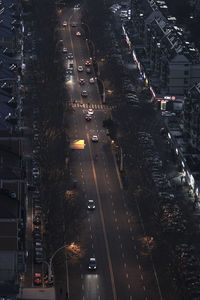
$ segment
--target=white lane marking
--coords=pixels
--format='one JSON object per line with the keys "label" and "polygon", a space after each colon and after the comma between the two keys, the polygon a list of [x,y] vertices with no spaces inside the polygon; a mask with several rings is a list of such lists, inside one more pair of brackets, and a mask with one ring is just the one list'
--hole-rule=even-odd
{"label": "white lane marking", "polygon": [[124,263],[124,267],[125,269],[127,265],[125,264],[127,263]]}
{"label": "white lane marking", "polygon": [[113,205],[111,206],[114,206],[114,202],[110,203]]}
{"label": "white lane marking", "polygon": [[84,290],[84,285],[82,283],[82,290]]}
{"label": "white lane marking", "polygon": [[85,198],[87,199],[87,194],[85,194],[84,197]]}
{"label": "white lane marking", "polygon": [[90,232],[92,229],[91,224],[90,226]]}
{"label": "white lane marking", "polygon": [[147,289],[145,288],[147,287],[143,286],[144,291]]}
{"label": "white lane marking", "polygon": [[125,202],[124,205],[125,209],[127,206]]}
{"label": "white lane marking", "polygon": [[133,227],[130,227],[130,231],[131,233],[133,229],[131,228]]}
{"label": "white lane marking", "polygon": [[88,222],[90,222],[90,218],[88,218]]}
{"label": "white lane marking", "polygon": [[105,177],[106,175],[106,178],[108,178],[108,174],[106,173]]}
{"label": "white lane marking", "polygon": [[97,289],[99,289],[99,285],[97,283]]}
{"label": "white lane marking", "polygon": [[85,297],[83,295],[83,300],[85,300]]}
{"label": "white lane marking", "polygon": [[143,275],[139,276],[141,277],[141,280],[143,280]]}
{"label": "white lane marking", "polygon": [[122,257],[124,258],[124,253],[122,253]]}
{"label": "white lane marking", "polygon": [[128,213],[130,212],[126,211],[126,215],[130,214]]}
{"label": "white lane marking", "polygon": [[132,236],[131,239],[134,240],[134,236]]}
{"label": "white lane marking", "polygon": [[134,247],[135,251],[137,248],[135,244]]}
{"label": "white lane marking", "polygon": [[124,245],[120,244],[121,250],[123,246]]}
{"label": "white lane marking", "polygon": [[131,287],[129,283],[128,285],[128,289],[132,288]]}
{"label": "white lane marking", "polygon": [[119,234],[118,236],[119,240],[121,237]]}
{"label": "white lane marking", "polygon": [[117,222],[117,218],[115,218],[115,222]]}
{"label": "white lane marking", "polygon": [[110,196],[111,200],[113,197],[111,194]]}
{"label": "white lane marking", "polygon": [[94,247],[93,242],[91,246],[93,250]]}
{"label": "white lane marking", "polygon": [[83,178],[83,174],[81,172],[81,178]]}
{"label": "white lane marking", "polygon": [[119,226],[117,226],[116,229],[119,230]]}
{"label": "white lane marking", "polygon": [[130,300],[133,300],[133,298],[134,297],[130,296]]}
{"label": "white lane marking", "polygon": [[141,265],[139,263],[139,268],[141,271]]}
{"label": "white lane marking", "polygon": [[91,240],[93,238],[92,234],[91,236],[90,234]]}
{"label": "white lane marking", "polygon": [[130,219],[128,219],[128,223],[130,223]]}
{"label": "white lane marking", "polygon": [[80,168],[81,174],[83,172],[82,168]]}
{"label": "white lane marking", "polygon": [[117,212],[114,210],[113,213],[114,214]]}
{"label": "white lane marking", "polygon": [[83,274],[81,274],[81,279],[83,279]]}
{"label": "white lane marking", "polygon": [[139,255],[136,255],[137,261],[139,257],[137,256]]}
{"label": "white lane marking", "polygon": [[126,278],[130,277],[129,276],[127,272],[126,274]]}
{"label": "white lane marking", "polygon": [[98,297],[98,300],[100,300],[100,294]]}

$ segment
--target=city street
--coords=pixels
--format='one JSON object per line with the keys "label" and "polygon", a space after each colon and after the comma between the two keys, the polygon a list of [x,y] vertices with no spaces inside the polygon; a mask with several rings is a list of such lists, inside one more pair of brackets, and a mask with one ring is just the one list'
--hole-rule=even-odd
{"label": "city street", "polygon": [[[78,181],[78,189],[87,213],[83,229],[80,233],[80,244],[81,258],[68,263],[69,285],[69,298],[74,299],[148,299],[162,299],[159,283],[152,259],[148,252],[144,257],[141,241],[144,237],[141,215],[136,212],[137,217],[132,215],[127,204],[130,200],[125,197],[116,163],[111,146],[111,142],[102,125],[103,121],[110,113],[108,108],[101,105],[100,98],[96,84],[89,83],[88,79],[94,76],[93,72],[89,75],[84,71],[78,72],[77,68],[82,65],[85,70],[85,61],[89,59],[88,46],[81,28],[79,10],[73,10],[65,9],[60,16],[61,28],[65,19],[69,25],[61,31],[63,44],[73,55],[74,70],[67,84],[72,103],[77,102],[83,104],[83,108],[73,106],[74,108],[68,115],[70,127],[70,140],[79,139],[84,139],[85,145],[84,150],[73,150],[70,159],[71,176]],[[96,257],[97,270],[87,270],[90,257]],[[87,112],[87,108],[94,108],[94,114],[91,121],[86,121],[84,117]],[[96,206],[94,211],[87,211],[87,203],[90,199],[94,200]],[[81,90],[86,90],[89,95],[85,98],[81,97]],[[98,142],[91,142],[92,135],[98,136]],[[85,84],[80,87],[79,78],[85,79]],[[77,31],[81,32],[81,36],[76,36]],[[78,26],[70,26],[73,22]]]}

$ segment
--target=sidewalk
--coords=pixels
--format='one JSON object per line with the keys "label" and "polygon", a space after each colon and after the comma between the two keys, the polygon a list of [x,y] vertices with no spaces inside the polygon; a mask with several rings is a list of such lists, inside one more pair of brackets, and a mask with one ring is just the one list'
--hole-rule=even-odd
{"label": "sidewalk", "polygon": [[24,299],[29,300],[54,300],[56,299],[55,292],[55,288],[53,287],[49,288],[25,288],[22,290],[22,294],[18,296],[18,300]]}

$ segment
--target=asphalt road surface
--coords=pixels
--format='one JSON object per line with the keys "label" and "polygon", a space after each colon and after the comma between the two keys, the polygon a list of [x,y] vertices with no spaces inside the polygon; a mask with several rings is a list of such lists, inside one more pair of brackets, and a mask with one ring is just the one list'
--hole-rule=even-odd
{"label": "asphalt road surface", "polygon": [[[110,114],[110,108],[102,105],[97,84],[89,84],[89,78],[94,77],[93,68],[90,75],[86,74],[85,67],[85,61],[89,59],[89,52],[86,39],[82,30],[80,20],[80,10],[69,9],[65,8],[60,15],[60,30],[63,43],[63,47],[67,47],[68,51],[73,53],[74,72],[66,82],[72,102],[77,103],[69,116],[68,122],[71,128],[69,135],[71,139],[84,139],[86,147],[82,150],[73,150],[71,157],[71,177],[78,179],[78,189],[87,212],[80,235],[80,244],[81,254],[80,259],[68,262],[69,286],[69,299],[98,300],[105,300],[162,299],[158,277],[152,259],[148,252],[144,255],[141,241],[144,237],[142,220],[136,206],[137,218],[133,217],[127,205],[130,200],[125,197],[116,163],[111,146],[111,142],[102,125],[103,120]],[[94,115],[91,121],[87,122],[84,117],[88,106],[94,108]],[[97,269],[93,271],[88,270],[88,262],[90,257],[96,257]],[[96,207],[94,211],[87,211],[87,203],[90,198],[95,201]],[[97,135],[100,140],[96,143],[91,141],[92,135]],[[85,90],[89,93],[86,98],[81,97],[81,90]],[[64,58],[67,54],[63,54],[65,67],[69,65],[69,60]],[[79,81],[80,77],[85,79],[85,85],[80,86]],[[83,72],[77,72],[77,66],[83,66]],[[62,26],[64,19],[68,22],[66,29]],[[70,26],[74,22],[78,23],[76,27]],[[81,31],[81,36],[76,36],[77,31]],[[98,155],[98,159],[94,158]]]}

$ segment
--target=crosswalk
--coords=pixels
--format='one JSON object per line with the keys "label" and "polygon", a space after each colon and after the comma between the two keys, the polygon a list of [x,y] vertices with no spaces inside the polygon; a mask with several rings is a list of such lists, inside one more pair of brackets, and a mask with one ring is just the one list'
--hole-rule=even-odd
{"label": "crosswalk", "polygon": [[117,105],[113,105],[99,104],[82,103],[78,102],[66,102],[66,106],[69,107],[76,108],[89,109],[91,108],[97,110],[113,110],[117,109]]}

